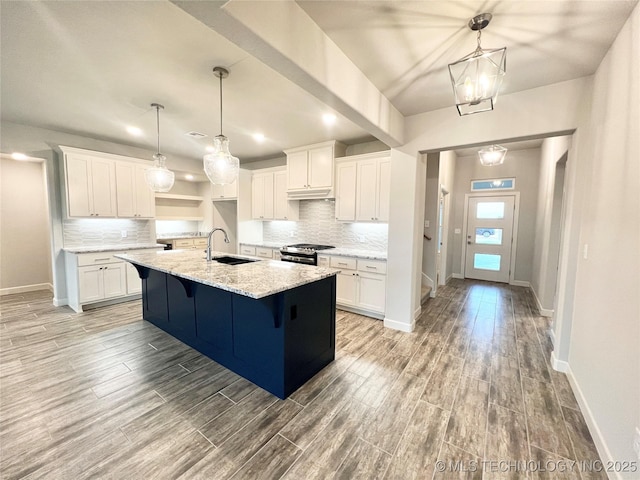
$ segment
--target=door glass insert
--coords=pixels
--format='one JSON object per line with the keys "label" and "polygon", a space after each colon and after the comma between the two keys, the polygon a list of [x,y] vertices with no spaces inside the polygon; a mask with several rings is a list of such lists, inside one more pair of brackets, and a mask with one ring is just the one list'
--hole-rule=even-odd
{"label": "door glass insert", "polygon": [[505,202],[477,202],[476,217],[478,219],[504,219]]}
{"label": "door glass insert", "polygon": [[502,245],[503,229],[493,228],[476,228],[475,239],[475,244],[490,245]]}
{"label": "door glass insert", "polygon": [[499,271],[500,269],[501,255],[476,253],[474,256],[474,268],[477,269],[482,270]]}

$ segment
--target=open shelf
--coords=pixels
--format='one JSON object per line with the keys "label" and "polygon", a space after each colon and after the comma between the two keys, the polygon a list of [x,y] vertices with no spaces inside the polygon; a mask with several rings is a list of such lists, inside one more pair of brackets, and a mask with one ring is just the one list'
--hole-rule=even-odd
{"label": "open shelf", "polygon": [[165,193],[156,193],[155,198],[158,199],[163,199],[192,202],[200,202],[204,200],[204,196],[185,195]]}

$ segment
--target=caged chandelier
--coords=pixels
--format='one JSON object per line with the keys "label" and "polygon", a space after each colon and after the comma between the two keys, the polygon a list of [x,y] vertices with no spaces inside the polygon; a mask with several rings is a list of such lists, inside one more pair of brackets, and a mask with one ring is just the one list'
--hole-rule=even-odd
{"label": "caged chandelier", "polygon": [[239,160],[230,153],[229,148],[229,141],[227,137],[222,134],[222,79],[229,75],[229,71],[222,67],[214,67],[213,71],[220,81],[220,134],[214,138],[214,150],[203,157],[204,170],[208,178],[212,184],[230,184],[234,182],[238,176],[239,164]]}
{"label": "caged chandelier", "polygon": [[472,18],[468,24],[470,29],[477,32],[477,46],[476,50],[455,62],[448,65],[451,80],[457,109],[460,116],[493,110],[501,83],[506,71],[506,47],[498,49],[481,49],[481,32],[491,21],[492,15],[488,13],[483,13]]}
{"label": "caged chandelier", "polygon": [[145,180],[149,187],[155,192],[167,192],[174,186],[174,172],[168,170],[165,165],[166,157],[160,153],[160,141],[159,118],[159,110],[164,108],[164,106],[157,103],[153,103],[150,105],[156,109],[157,131],[157,153],[153,155],[154,161],[154,165],[145,171]]}
{"label": "caged chandelier", "polygon": [[493,166],[500,165],[504,162],[508,149],[499,145],[493,145],[483,148],[478,151],[478,154],[480,162],[483,166]]}

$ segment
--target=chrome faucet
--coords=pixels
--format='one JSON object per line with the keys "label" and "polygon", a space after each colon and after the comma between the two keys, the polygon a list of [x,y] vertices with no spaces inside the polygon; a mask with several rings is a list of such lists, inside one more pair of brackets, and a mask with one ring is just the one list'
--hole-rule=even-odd
{"label": "chrome faucet", "polygon": [[226,243],[230,243],[230,241],[227,234],[225,230],[221,228],[214,228],[208,233],[207,246],[206,255],[206,259],[209,263],[212,260],[211,255],[211,246],[212,234],[217,231],[222,231],[224,235],[224,242]]}

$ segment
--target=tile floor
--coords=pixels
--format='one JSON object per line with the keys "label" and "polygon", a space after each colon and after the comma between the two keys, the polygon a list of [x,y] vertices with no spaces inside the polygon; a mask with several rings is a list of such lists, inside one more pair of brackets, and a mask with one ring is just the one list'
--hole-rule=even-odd
{"label": "tile floor", "polygon": [[565,375],[552,371],[548,362],[551,346],[548,319],[538,316],[529,289],[482,282],[453,280],[425,304],[414,333],[407,334],[383,328],[380,321],[338,310],[336,360],[284,402],[189,348],[142,319],[139,300],[77,314],[65,307],[52,307],[50,293],[40,292],[0,297],[0,476],[4,479],[176,479],[376,479],[607,478],[595,468],[598,455]]}

